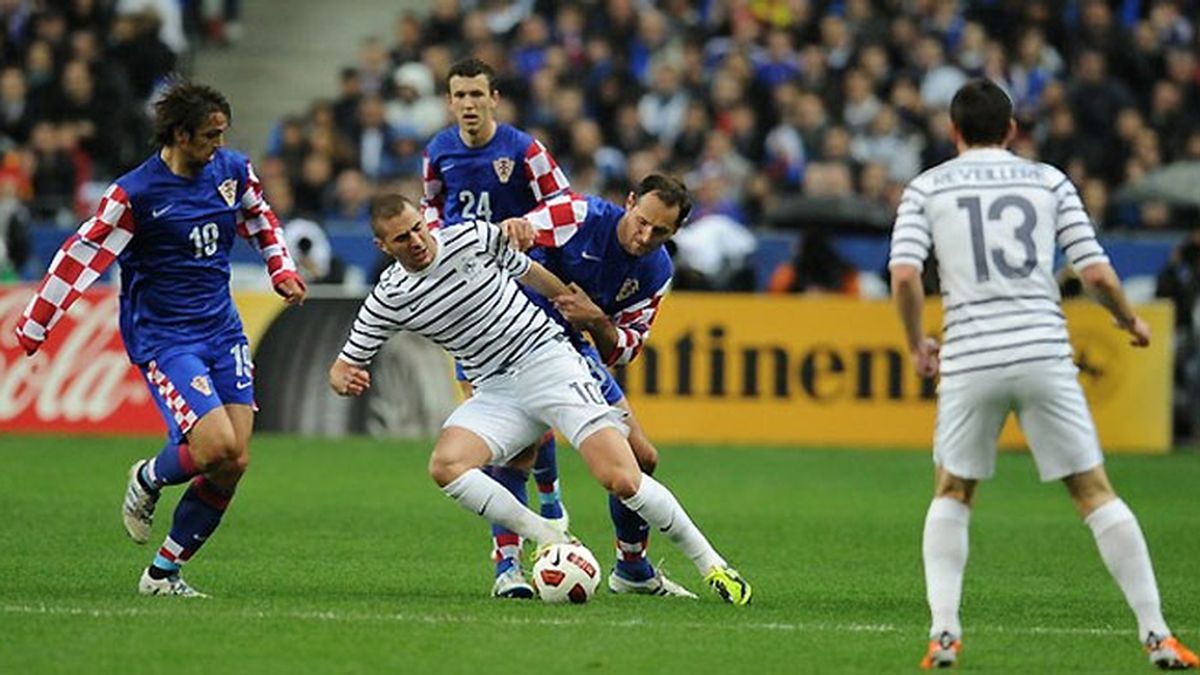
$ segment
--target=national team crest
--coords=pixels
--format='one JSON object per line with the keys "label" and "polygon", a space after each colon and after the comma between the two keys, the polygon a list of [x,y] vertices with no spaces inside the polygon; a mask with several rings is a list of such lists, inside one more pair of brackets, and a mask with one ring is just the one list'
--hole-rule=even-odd
{"label": "national team crest", "polygon": [[237,189],[237,182],[234,178],[229,178],[220,183],[217,190],[229,207],[233,206],[235,202]]}
{"label": "national team crest", "polygon": [[506,184],[509,180],[515,167],[515,163],[513,159],[509,157],[503,157],[493,160],[493,166],[498,178],[502,184]]}
{"label": "national team crest", "polygon": [[191,382],[191,387],[205,396],[212,396],[212,391],[208,377],[204,375],[196,375]]}
{"label": "national team crest", "polygon": [[638,292],[640,285],[636,278],[627,278],[623,283],[615,299],[615,300],[619,302],[632,296]]}

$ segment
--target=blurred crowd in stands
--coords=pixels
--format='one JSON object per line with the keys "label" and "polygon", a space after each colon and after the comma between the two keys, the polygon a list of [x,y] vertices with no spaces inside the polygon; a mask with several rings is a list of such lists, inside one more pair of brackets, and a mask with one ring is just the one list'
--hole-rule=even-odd
{"label": "blurred crowd in stands", "polygon": [[217,5],[198,0],[0,0],[0,279],[11,278],[29,255],[30,228],[33,224],[72,227],[89,214],[108,181],[139,164],[152,149],[149,101],[170,74],[186,70],[191,49],[200,44],[237,38],[239,2],[227,0]]}

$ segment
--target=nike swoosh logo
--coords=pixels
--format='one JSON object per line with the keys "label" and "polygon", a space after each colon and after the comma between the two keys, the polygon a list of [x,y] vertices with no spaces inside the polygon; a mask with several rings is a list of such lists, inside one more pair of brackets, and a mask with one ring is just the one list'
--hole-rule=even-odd
{"label": "nike swoosh logo", "polygon": [[493,497],[489,495],[489,496],[485,502],[478,511],[478,515],[483,516],[486,509]]}
{"label": "nike swoosh logo", "polygon": [[240,382],[236,384],[236,388],[239,390],[245,389],[252,385],[254,381],[250,380],[252,381]]}
{"label": "nike swoosh logo", "polygon": [[602,259],[601,257],[593,255],[585,251],[580,254],[585,260],[596,261],[601,261]]}
{"label": "nike swoosh logo", "polygon": [[170,204],[160,209],[154,209],[151,214],[152,218],[157,218],[163,215],[169,211],[173,208],[174,204]]}
{"label": "nike swoosh logo", "polygon": [[442,166],[442,172],[447,171],[451,169],[455,166],[453,163],[447,163]]}

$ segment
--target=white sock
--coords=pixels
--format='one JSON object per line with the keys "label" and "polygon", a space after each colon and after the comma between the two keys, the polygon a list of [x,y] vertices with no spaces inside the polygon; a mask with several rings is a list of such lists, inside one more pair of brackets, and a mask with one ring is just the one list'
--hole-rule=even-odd
{"label": "white sock", "polygon": [[441,490],[464,508],[539,544],[564,542],[568,539],[540,516],[523,505],[499,483],[486,475],[480,469],[473,469],[464,473]]}
{"label": "white sock", "polygon": [[1142,532],[1135,516],[1121,499],[1116,499],[1097,508],[1085,518],[1086,524],[1091,528],[1102,558],[1106,566],[1123,592],[1137,619],[1139,639],[1145,640],[1150,631],[1162,636],[1171,635],[1161,612],[1160,598],[1147,546]]}
{"label": "white sock", "polygon": [[930,637],[937,638],[944,631],[961,638],[962,630],[959,618],[963,578],[968,555],[968,530],[970,515],[970,508],[955,498],[939,497],[932,500],[925,519],[922,548],[928,601],[932,618]]}
{"label": "white sock", "polygon": [[664,486],[648,475],[642,474],[640,487],[636,493],[622,502],[646,521],[651,526],[661,531],[691,559],[702,575],[708,573],[712,567],[725,567],[726,563],[691,520],[673,494]]}

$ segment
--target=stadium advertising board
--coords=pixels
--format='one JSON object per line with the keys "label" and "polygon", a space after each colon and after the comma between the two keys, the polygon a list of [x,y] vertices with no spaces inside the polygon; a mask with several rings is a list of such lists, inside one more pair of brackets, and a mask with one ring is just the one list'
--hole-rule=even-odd
{"label": "stadium advertising board", "polygon": [[140,373],[129,362],[118,329],[117,292],[108,288],[89,289],[60,321],[41,350],[32,358],[26,357],[14,334],[17,322],[34,289],[31,285],[0,287],[0,430],[51,433],[163,433],[165,427]]}
{"label": "stadium advertising board", "polygon": [[[661,443],[812,445],[859,447],[928,447],[932,437],[936,396],[935,383],[917,378],[907,361],[893,308],[888,303],[836,298],[674,293],[668,297],[641,358],[617,373],[650,436]],[[417,363],[382,361],[371,399],[346,403],[323,387],[325,372],[361,299],[333,298],[286,310],[271,293],[236,293],[235,298],[259,365],[257,387],[263,429],[323,435],[365,433],[412,436],[432,433],[452,402],[449,361],[421,350]],[[161,434],[164,427],[138,371],[129,364],[117,330],[116,291],[106,288],[90,290],[68,313],[37,357],[25,359],[12,333],[32,287],[0,287],[0,431],[136,433]],[[1098,306],[1082,301],[1064,303],[1081,376],[1106,451],[1166,451],[1170,443],[1170,413],[1172,308],[1165,302],[1140,307],[1158,339],[1149,350],[1133,350]],[[1001,436],[1004,447],[1023,447],[1023,440],[1012,421]],[[933,302],[927,308],[927,325],[937,326],[941,309]]]}
{"label": "stadium advertising board", "polygon": [[[674,293],[666,299],[643,355],[619,376],[644,428],[656,442],[830,445],[856,447],[929,447],[934,427],[936,391],[933,381],[923,381],[911,371],[894,308],[888,303],[839,298]],[[1150,349],[1133,350],[1102,309],[1087,301],[1064,302],[1082,383],[1093,410],[1103,447],[1108,450],[1163,452],[1170,447],[1170,413],[1172,309],[1168,303],[1152,303],[1139,308],[1157,338]],[[1012,419],[1000,439],[1004,447],[1025,447]],[[940,326],[940,306],[932,302],[927,308],[927,326]]]}

